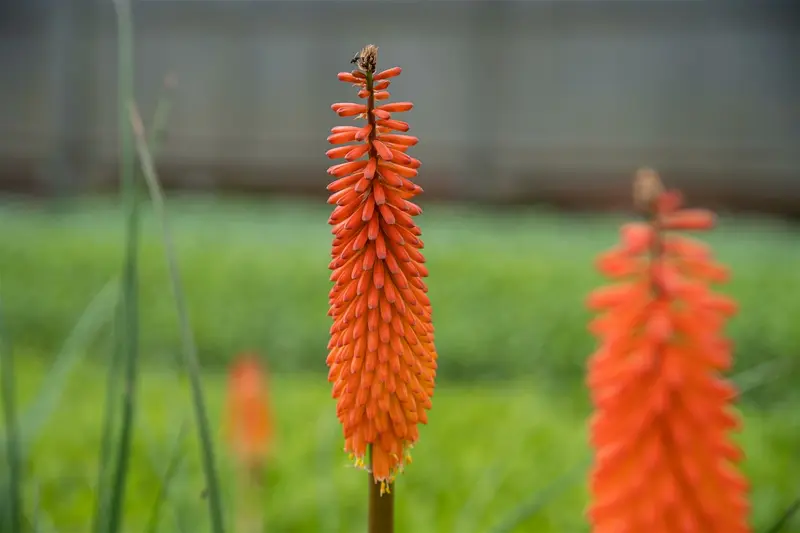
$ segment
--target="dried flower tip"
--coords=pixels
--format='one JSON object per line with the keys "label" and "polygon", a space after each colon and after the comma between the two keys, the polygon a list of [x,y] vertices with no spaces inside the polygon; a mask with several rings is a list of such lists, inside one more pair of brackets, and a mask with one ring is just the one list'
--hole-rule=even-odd
{"label": "dried flower tip", "polygon": [[662,194],[664,189],[657,172],[650,168],[645,167],[638,170],[635,177],[633,187],[633,196],[634,206],[641,211],[648,213],[652,211],[653,205],[657,198]]}
{"label": "dried flower tip", "polygon": [[372,73],[376,72],[377,62],[378,47],[372,44],[370,44],[365,46],[362,50],[355,55],[351,61],[353,63],[362,71],[366,73]]}

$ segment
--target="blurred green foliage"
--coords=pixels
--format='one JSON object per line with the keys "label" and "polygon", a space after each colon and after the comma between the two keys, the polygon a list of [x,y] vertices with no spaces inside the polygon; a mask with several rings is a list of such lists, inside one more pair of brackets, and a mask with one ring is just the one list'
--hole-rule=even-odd
{"label": "blurred green foliage", "polygon": [[[619,225],[625,216],[566,216],[535,210],[495,210],[423,204],[427,212],[419,218],[425,242],[442,380],[484,382],[527,375],[557,389],[581,387],[586,359],[595,344],[585,327],[591,314],[583,308],[586,294],[604,281],[592,270],[595,255],[615,243]],[[327,316],[328,265],[331,236],[327,224],[329,206],[291,200],[253,201],[190,197],[170,200],[170,214],[192,322],[202,362],[207,367],[224,365],[237,351],[252,348],[265,354],[276,371],[326,373],[325,360],[330,320]],[[9,326],[17,346],[31,353],[54,354],[86,304],[104,284],[121,270],[123,218],[114,202],[97,200],[70,204],[56,212],[28,205],[6,203],[0,210],[0,278]],[[748,371],[767,383],[749,397],[776,405],[800,397],[796,379],[800,364],[800,231],[776,222],[722,217],[719,230],[699,237],[712,244],[719,259],[733,269],[733,281],[720,289],[736,297],[742,310],[728,329],[737,346],[735,371]],[[159,233],[151,213],[144,213],[141,261],[142,358],[170,366],[177,365],[179,350],[178,328]]]}
{"label": "blurred green foliage", "polygon": [[[420,220],[427,246],[441,376],[428,426],[423,428],[410,470],[398,482],[397,530],[419,533],[587,532],[582,512],[586,502],[584,464],[589,454],[584,425],[590,408],[582,382],[586,359],[595,344],[585,329],[590,315],[582,306],[587,293],[603,281],[592,269],[594,255],[613,244],[622,217],[573,217],[536,210],[499,211],[432,205]],[[203,361],[212,422],[220,428],[225,363],[244,348],[264,354],[273,373],[273,406],[277,419],[277,449],[262,495],[269,531],[339,533],[364,529],[366,476],[348,468],[324,362],[330,322],[327,311],[328,207],[286,200],[264,202],[184,198],[170,203],[170,214],[192,321]],[[96,496],[96,473],[105,385],[104,366],[111,344],[110,305],[92,304],[85,320],[78,318],[122,265],[122,217],[113,202],[98,200],[70,204],[57,211],[22,203],[0,206],[0,288],[17,357],[21,412],[37,412],[38,429],[25,451],[25,516],[43,531],[84,531],[88,526]],[[796,495],[800,425],[795,414],[800,397],[794,377],[800,367],[800,273],[800,233],[776,222],[722,218],[721,229],[705,237],[734,272],[733,282],[722,290],[738,298],[743,310],[729,328],[737,346],[736,378],[744,390],[746,472],[752,484],[753,524],[760,530],[772,522]],[[160,531],[208,531],[203,476],[192,421],[188,384],[180,369],[177,319],[155,219],[145,213],[141,270],[143,355],[145,360],[125,504],[125,531],[143,531],[154,512],[164,475],[172,469],[170,491],[159,512]],[[229,520],[242,494],[236,494],[230,460],[222,453],[221,475]],[[540,506],[535,514],[525,519],[525,511]],[[800,531],[795,523],[784,531]]]}
{"label": "blurred green foliage", "polygon": [[[546,497],[540,510],[504,533],[578,533],[588,531],[583,514],[586,502],[586,474],[573,475],[589,456],[585,423],[587,412],[564,395],[547,394],[535,379],[516,379],[499,386],[442,384],[436,392],[428,426],[424,426],[410,466],[397,482],[397,531],[420,533],[500,533],[494,528],[517,516],[519,504],[531,500],[567,473],[571,478]],[[271,384],[272,406],[276,419],[275,453],[269,468],[263,493],[246,495],[260,499],[267,516],[267,532],[348,533],[365,530],[367,474],[353,469],[342,449],[343,442],[328,384],[321,377],[273,374]],[[125,510],[125,532],[143,532],[158,498],[158,488],[172,461],[176,442],[183,450],[160,516],[160,531],[174,533],[209,532],[208,517],[202,497],[204,483],[196,437],[185,425],[193,422],[187,379],[167,369],[143,369]],[[83,364],[76,368],[60,403],[37,440],[25,474],[26,516],[33,516],[36,503],[41,531],[85,532],[91,514],[99,443],[105,370],[98,365]],[[800,422],[787,411],[746,408],[744,431],[739,437],[748,456],[743,467],[752,484],[753,524],[761,532],[795,497],[800,460],[797,452]],[[245,495],[237,491],[232,461],[222,440],[217,445],[228,525]],[[204,379],[212,424],[219,429],[214,437],[221,438],[225,378],[221,372],[208,371]],[[23,404],[32,397],[48,368],[42,361],[26,360],[18,373]],[[800,532],[797,521],[783,532]]]}

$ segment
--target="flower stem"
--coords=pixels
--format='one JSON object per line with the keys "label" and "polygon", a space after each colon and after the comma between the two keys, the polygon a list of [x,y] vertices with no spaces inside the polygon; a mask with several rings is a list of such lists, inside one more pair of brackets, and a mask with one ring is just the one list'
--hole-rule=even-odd
{"label": "flower stem", "polygon": [[375,100],[374,81],[373,77],[374,73],[367,71],[366,74],[366,90],[368,91],[367,108],[366,112],[367,116],[367,120],[371,127],[368,137],[369,148],[368,157],[377,159],[377,153],[373,143],[377,137],[377,126],[375,116],[373,112],[375,107]]}
{"label": "flower stem", "polygon": [[16,382],[14,366],[14,357],[2,314],[2,309],[0,309],[0,374],[1,378],[0,387],[0,394],[3,400],[3,412],[5,423],[5,448],[7,460],[8,474],[6,489],[6,501],[3,510],[8,518],[0,521],[0,526],[9,526],[12,531],[19,531],[22,519],[22,505],[21,486],[22,472],[19,429],[16,402]]}
{"label": "flower stem", "polygon": [[[394,533],[394,483],[386,485],[375,482],[373,474],[375,468],[370,468],[368,473],[369,493],[368,528],[368,533]],[[372,127],[369,134],[369,141],[370,145],[369,158],[378,158],[373,142],[377,137],[377,125],[373,111],[375,107],[373,72],[366,71],[366,87],[369,94],[367,104],[367,120]],[[370,465],[372,467],[372,445],[369,445]]]}
{"label": "flower stem", "polygon": [[[368,472],[369,494],[368,521],[368,533],[394,533],[394,483],[388,484],[387,489],[382,495],[380,490],[385,485],[375,482],[373,475],[372,469]],[[372,444],[369,446],[370,464],[372,463]]]}

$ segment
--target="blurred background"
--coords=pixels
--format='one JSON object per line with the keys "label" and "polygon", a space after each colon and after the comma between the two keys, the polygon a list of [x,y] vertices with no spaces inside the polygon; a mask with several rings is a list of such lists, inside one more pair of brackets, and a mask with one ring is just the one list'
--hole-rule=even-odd
{"label": "blurred background", "polygon": [[[379,67],[403,66],[403,73],[392,85],[392,100],[412,100],[416,107],[406,117],[420,142],[410,153],[422,161],[420,206],[440,362],[440,380],[431,417],[396,492],[399,531],[472,533],[517,531],[570,533],[588,531],[585,521],[586,418],[591,411],[582,376],[595,342],[586,331],[585,295],[603,281],[593,272],[593,257],[615,242],[618,225],[629,218],[631,176],[642,164],[657,168],[668,186],[682,189],[690,204],[711,207],[720,213],[720,228],[707,238],[734,278],[722,291],[737,297],[743,310],[727,330],[738,347],[732,377],[742,390],[744,468],[753,485],[753,523],[763,531],[800,495],[800,11],[793,2],[387,1],[215,1],[133,0],[135,97],[148,127],[159,100],[169,98],[169,114],[157,157],[215,429],[223,424],[225,373],[232,358],[245,350],[257,352],[269,369],[276,442],[260,501],[269,531],[347,532],[363,530],[366,503],[364,475],[348,468],[325,369],[330,236],[326,201],[328,129],[340,123],[329,104],[356,99],[353,89],[335,78],[365,43],[379,45]],[[17,390],[30,453],[24,468],[26,513],[38,516],[42,531],[86,531],[93,512],[108,355],[113,345],[113,311],[124,246],[123,214],[118,200],[119,156],[116,17],[112,1],[40,0],[0,3],[0,293],[4,323],[17,360]],[[141,264],[141,384],[125,517],[129,531],[142,531],[152,521],[155,493],[178,456],[166,502],[155,521],[163,531],[207,531],[205,500],[175,313],[158,225],[148,208],[143,216]],[[237,500],[222,439],[218,447],[226,496],[233,509]],[[800,532],[799,519],[782,530]]]}

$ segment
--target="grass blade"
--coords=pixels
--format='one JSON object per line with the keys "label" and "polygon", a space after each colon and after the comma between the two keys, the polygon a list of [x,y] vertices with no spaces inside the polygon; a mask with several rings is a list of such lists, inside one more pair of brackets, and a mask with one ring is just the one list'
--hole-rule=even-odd
{"label": "grass blade", "polygon": [[173,242],[169,228],[163,195],[156,173],[152,157],[148,149],[145,130],[139,113],[132,99],[129,103],[129,118],[133,131],[142,171],[148,186],[154,210],[161,226],[166,259],[180,326],[183,356],[190,380],[193,404],[197,421],[202,454],[203,467],[206,480],[210,516],[214,533],[223,533],[224,527],[220,489],[216,471],[212,440],[200,375],[200,368],[194,339],[189,320]]}
{"label": "grass blade", "polygon": [[38,483],[35,483],[34,486],[32,507],[32,511],[31,528],[34,533],[41,533],[40,519],[39,496],[39,488]]}
{"label": "grass blade", "polygon": [[2,376],[0,385],[3,404],[3,410],[5,425],[6,444],[5,448],[9,471],[8,482],[5,495],[10,530],[14,532],[21,531],[21,515],[22,511],[21,490],[21,465],[19,429],[16,411],[16,400],[14,361],[11,342],[5,326],[2,303],[0,299],[0,365]]}
{"label": "grass blade", "polygon": [[787,365],[787,360],[780,358],[775,358],[748,369],[740,372],[731,378],[737,387],[740,395],[746,394],[752,390],[778,378],[785,369]]}
{"label": "grass blade", "polygon": [[26,449],[36,442],[39,432],[58,405],[59,400],[65,388],[70,372],[85,354],[87,344],[104,324],[107,317],[106,313],[113,298],[115,299],[118,293],[115,280],[111,280],[94,296],[76,323],[63,345],[42,384],[38,395],[31,405],[26,408],[21,419],[21,440]]}
{"label": "grass blade", "polygon": [[160,146],[160,141],[166,129],[167,119],[171,110],[171,105],[169,95],[170,91],[176,85],[177,81],[174,75],[170,74],[165,77],[163,87],[163,91],[157,101],[156,107],[150,129],[150,136],[147,143],[150,153],[152,159],[155,160]]}
{"label": "grass blade", "polygon": [[583,478],[590,462],[588,458],[582,460],[560,476],[545,488],[538,492],[528,501],[519,506],[513,511],[503,520],[491,530],[491,533],[508,533],[512,531],[523,522],[529,519],[537,513],[556,497]]}
{"label": "grass blade", "polygon": [[[114,431],[115,391],[120,390],[118,385],[120,360],[125,348],[123,330],[124,319],[122,306],[117,319],[117,351],[110,364],[107,382],[106,409],[104,420],[98,472],[98,479],[96,484],[98,496],[94,513],[93,528],[94,533],[105,533],[104,526],[108,524],[109,506],[110,502],[106,500],[108,478],[109,474],[106,470],[109,464]],[[159,138],[159,134],[163,132],[170,107],[168,99],[165,94],[158,99],[153,121],[152,136],[150,142],[153,150],[156,149]],[[168,76],[165,80],[164,89],[170,89],[175,83],[174,76]],[[123,146],[123,150],[129,157],[133,157],[133,148],[129,143]],[[128,122],[123,110],[120,118],[127,124]],[[122,21],[120,25],[121,32],[125,26]],[[125,64],[121,56],[120,65]],[[120,46],[121,55],[124,47]],[[126,153],[124,146],[129,146]],[[130,172],[136,172],[134,167]],[[121,80],[124,75],[120,74]]]}
{"label": "grass blade", "polygon": [[129,0],[114,0],[117,17],[118,37],[118,94],[120,141],[120,167],[122,195],[127,213],[126,234],[126,249],[122,281],[123,293],[122,319],[124,326],[124,355],[125,367],[122,397],[122,414],[121,431],[118,443],[113,485],[109,507],[107,533],[117,533],[122,523],[123,506],[133,435],[137,387],[139,348],[138,282],[139,218],[137,191],[135,176],[135,158],[130,126],[126,118],[125,103],[133,97],[133,56],[131,7]]}
{"label": "grass blade", "polygon": [[122,351],[121,335],[119,331],[121,322],[121,304],[117,310],[116,330],[114,335],[115,345],[110,357],[106,383],[106,395],[104,405],[104,415],[98,464],[98,475],[95,487],[96,495],[92,532],[97,533],[104,533],[104,528],[107,523],[108,515],[107,483],[109,479],[109,465],[114,432],[116,397],[115,392],[119,389],[118,385]]}
{"label": "grass blade", "polygon": [[475,484],[471,493],[465,501],[461,511],[458,513],[453,533],[471,533],[475,531],[478,523],[478,512],[485,507],[489,502],[490,497],[497,494],[497,490],[507,476],[502,468],[505,458],[501,455],[495,460],[493,465],[487,469],[481,479]]}
{"label": "grass blade", "polygon": [[30,521],[30,525],[32,533],[58,533],[51,520],[40,506],[41,489],[37,481],[34,485],[32,508],[32,517]]}
{"label": "grass blade", "polygon": [[156,533],[161,517],[161,512],[164,503],[168,497],[168,493],[171,482],[179,470],[183,456],[183,446],[185,431],[185,423],[181,425],[173,447],[172,452],[161,482],[146,531],[149,533]]}
{"label": "grass blade", "polygon": [[764,533],[778,533],[784,530],[784,527],[789,525],[790,522],[793,518],[800,510],[800,498],[797,498],[782,514],[773,525],[768,528]]}

